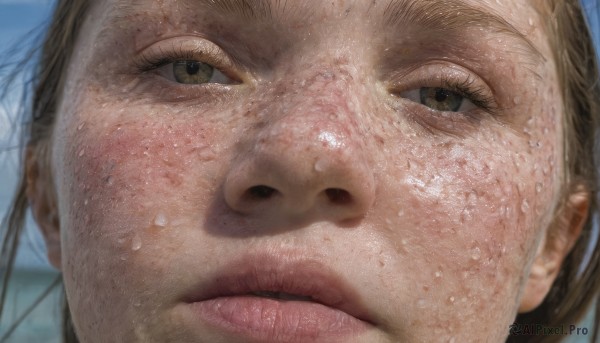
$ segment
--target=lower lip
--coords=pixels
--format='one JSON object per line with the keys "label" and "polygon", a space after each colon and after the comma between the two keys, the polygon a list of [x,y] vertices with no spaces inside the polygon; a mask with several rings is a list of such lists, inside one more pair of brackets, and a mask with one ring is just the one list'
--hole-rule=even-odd
{"label": "lower lip", "polygon": [[193,311],[205,322],[214,327],[219,328],[234,335],[263,342],[307,342],[329,341],[333,338],[354,335],[367,329],[367,323],[340,310],[317,303],[304,301],[279,300],[253,296],[228,296],[192,303]]}

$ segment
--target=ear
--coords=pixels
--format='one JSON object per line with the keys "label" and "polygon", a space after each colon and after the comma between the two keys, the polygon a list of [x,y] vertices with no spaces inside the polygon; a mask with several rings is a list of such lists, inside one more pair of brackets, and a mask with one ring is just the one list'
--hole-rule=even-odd
{"label": "ear", "polygon": [[56,196],[55,195],[50,168],[47,168],[45,148],[38,146],[28,146],[26,152],[25,170],[26,176],[26,193],[32,213],[33,217],[38,225],[45,240],[46,244],[49,262],[58,269],[60,269],[61,263],[61,254],[60,235]]}
{"label": "ear", "polygon": [[531,268],[530,272],[521,301],[519,311],[521,313],[532,311],[540,305],[548,293],[558,274],[561,268],[562,263],[575,244],[581,233],[582,229],[586,222],[588,215],[590,203],[590,194],[582,187],[578,187],[575,192],[571,194],[557,216],[552,226],[548,229],[544,238],[538,247],[535,259]]}

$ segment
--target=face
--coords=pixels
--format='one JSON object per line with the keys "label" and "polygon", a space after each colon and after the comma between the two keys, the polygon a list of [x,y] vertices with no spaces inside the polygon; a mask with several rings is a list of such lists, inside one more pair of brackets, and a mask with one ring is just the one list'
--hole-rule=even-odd
{"label": "face", "polygon": [[422,342],[505,341],[509,328],[526,297],[532,266],[557,207],[562,173],[562,107],[554,63],[540,16],[531,3],[520,1],[412,1],[370,2],[357,0],[285,2],[273,1],[104,1],[93,2],[72,58],[52,139],[52,165],[60,220],[62,272],[76,328],[82,342]]}

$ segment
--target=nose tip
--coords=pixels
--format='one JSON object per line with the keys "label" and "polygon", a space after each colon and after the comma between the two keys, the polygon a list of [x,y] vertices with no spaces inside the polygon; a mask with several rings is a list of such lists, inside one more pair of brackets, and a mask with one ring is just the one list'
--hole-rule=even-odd
{"label": "nose tip", "polygon": [[[294,134],[275,129],[257,139],[253,149],[242,154],[234,161],[226,179],[224,190],[225,202],[235,211],[246,215],[265,216],[271,219],[290,220],[324,220],[339,222],[356,219],[364,216],[374,201],[374,178],[362,151],[344,132],[337,132],[320,129],[318,133],[312,132],[315,139],[294,139]],[[311,137],[304,132],[303,137]],[[285,127],[294,127],[288,123]],[[274,130],[280,134],[273,135]]]}

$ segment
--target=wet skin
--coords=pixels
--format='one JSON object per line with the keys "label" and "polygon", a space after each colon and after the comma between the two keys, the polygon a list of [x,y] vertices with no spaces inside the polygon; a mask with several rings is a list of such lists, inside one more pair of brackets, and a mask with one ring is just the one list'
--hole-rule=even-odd
{"label": "wet skin", "polygon": [[[520,1],[465,1],[482,13],[496,13],[530,41],[491,26],[490,21],[455,24],[457,7],[445,6],[447,21],[424,22],[384,14],[400,7],[388,7],[386,2],[348,1],[310,1],[272,7],[272,19],[256,8],[254,17],[195,1],[105,1],[94,2],[75,49],[52,139],[52,160],[61,228],[61,267],[74,320],[82,342],[231,342],[261,340],[351,342],[503,342],[522,302],[532,264],[557,207],[562,173],[562,108],[554,63],[539,15],[531,4]],[[243,326],[264,325],[260,320],[244,324],[212,321],[185,297],[209,287],[234,264],[262,264],[266,258],[300,269],[318,269],[348,290],[351,305],[360,309],[360,318],[330,309],[318,310],[309,303],[305,320],[266,310],[264,297],[249,305],[267,320],[270,314],[299,320],[273,333],[267,327],[252,337]],[[221,71],[207,83],[185,85],[173,74],[175,61],[201,61]],[[461,105],[457,111],[440,111],[430,107],[445,95],[435,91],[423,100],[422,88],[449,88]],[[304,321],[330,319],[340,317],[341,329],[319,328],[315,334]],[[288,275],[275,264],[262,272]],[[176,71],[190,74],[185,65]]]}

